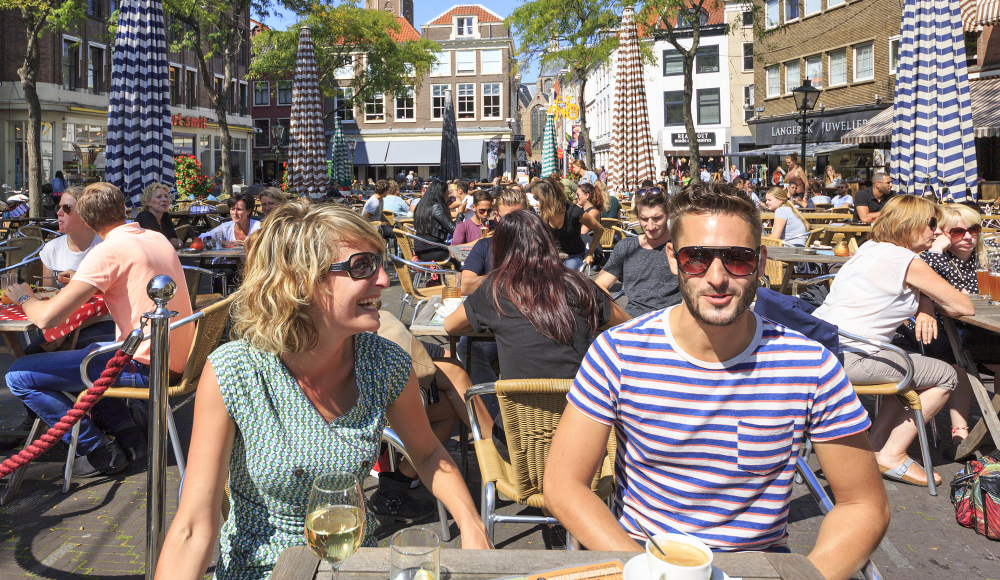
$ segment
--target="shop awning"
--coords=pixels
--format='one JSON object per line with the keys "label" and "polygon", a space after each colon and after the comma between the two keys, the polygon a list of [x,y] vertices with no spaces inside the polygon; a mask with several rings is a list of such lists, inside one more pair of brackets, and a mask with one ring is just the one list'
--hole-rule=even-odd
{"label": "shop awning", "polygon": [[978,4],[986,0],[959,0],[962,17],[963,29],[967,32],[972,32],[981,31],[982,27],[978,23]]}
{"label": "shop awning", "polygon": [[977,16],[975,24],[979,26],[992,26],[1000,23],[1000,0],[976,0]]}
{"label": "shop awning", "polygon": [[[767,148],[741,152],[737,152],[726,154],[727,157],[758,157],[768,155],[786,155],[792,153],[801,153],[801,144],[797,145],[789,144],[783,144],[781,145],[775,145]],[[807,144],[806,151],[806,155],[810,157],[814,157],[818,155],[826,155],[834,152],[856,148],[858,146],[832,142],[820,143]]]}
{"label": "shop awning", "polygon": [[[434,166],[440,164],[441,140],[412,140],[408,141],[393,141],[388,143],[388,148],[384,158],[384,164],[392,166]],[[462,164],[479,164],[482,160],[483,141],[478,139],[459,139],[459,146],[460,160]]]}
{"label": "shop awning", "polygon": [[[993,137],[1000,136],[1000,76],[991,78],[972,80],[969,83],[973,117],[973,125],[976,138]],[[892,136],[893,108],[891,107],[880,112],[865,125],[846,134],[842,139],[843,144],[857,144],[890,143]],[[996,1],[1000,8],[1000,0]]]}
{"label": "shop awning", "polygon": [[354,154],[354,165],[384,165],[385,159],[389,143],[388,142],[374,141],[370,142],[358,141],[356,147]]}

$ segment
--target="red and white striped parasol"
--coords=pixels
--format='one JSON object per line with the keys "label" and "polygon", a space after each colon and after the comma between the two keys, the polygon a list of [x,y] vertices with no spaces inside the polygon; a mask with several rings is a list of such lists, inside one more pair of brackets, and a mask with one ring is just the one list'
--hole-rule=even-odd
{"label": "red and white striped parasol", "polygon": [[289,178],[289,191],[294,195],[307,195],[311,197],[318,197],[326,194],[328,187],[322,101],[318,84],[317,69],[311,33],[309,27],[301,27],[300,32],[296,69],[293,86],[293,94],[289,136],[290,148],[291,172]]}

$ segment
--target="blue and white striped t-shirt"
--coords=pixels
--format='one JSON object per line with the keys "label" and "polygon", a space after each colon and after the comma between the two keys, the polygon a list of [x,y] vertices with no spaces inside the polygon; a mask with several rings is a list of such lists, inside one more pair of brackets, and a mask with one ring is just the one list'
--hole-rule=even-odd
{"label": "blue and white striped t-shirt", "polygon": [[716,550],[766,549],[784,544],[795,462],[805,432],[817,443],[863,432],[871,424],[839,362],[827,349],[798,333],[753,314],[757,321],[756,336],[747,349],[729,361],[713,363],[697,360],[675,346],[669,329],[669,309],[656,311],[604,332],[590,347],[568,397],[574,407],[602,424],[614,424],[617,441],[615,514],[625,531],[638,540],[643,537],[634,522],[637,517],[652,531],[691,533]]}

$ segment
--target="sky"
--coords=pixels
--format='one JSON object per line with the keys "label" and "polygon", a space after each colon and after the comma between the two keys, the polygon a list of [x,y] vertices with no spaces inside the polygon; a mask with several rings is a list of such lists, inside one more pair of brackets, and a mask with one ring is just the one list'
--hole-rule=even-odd
{"label": "sky", "polygon": [[[465,2],[453,0],[414,0],[414,25],[419,33],[421,24],[429,22],[452,7],[458,5],[475,3],[483,5],[502,17],[506,18],[518,4],[509,0],[504,1],[496,0],[484,0]],[[276,29],[286,28],[295,23],[295,15],[290,11],[286,11],[280,16],[276,14],[266,19],[265,24]],[[522,71],[522,83],[533,83],[537,76],[538,70],[537,63],[533,63],[527,70]]]}

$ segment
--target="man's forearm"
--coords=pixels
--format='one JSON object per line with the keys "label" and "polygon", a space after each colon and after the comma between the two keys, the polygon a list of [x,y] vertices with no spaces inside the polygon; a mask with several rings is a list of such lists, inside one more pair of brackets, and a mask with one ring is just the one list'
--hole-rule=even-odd
{"label": "man's forearm", "polygon": [[840,580],[850,578],[866,561],[878,546],[888,526],[889,520],[888,508],[882,509],[875,505],[863,504],[846,505],[838,504],[823,518],[816,543],[808,558],[828,580]]}
{"label": "man's forearm", "polygon": [[607,506],[589,487],[571,483],[559,486],[559,493],[546,496],[547,507],[573,537],[590,551],[641,551],[640,547],[623,529]]}

